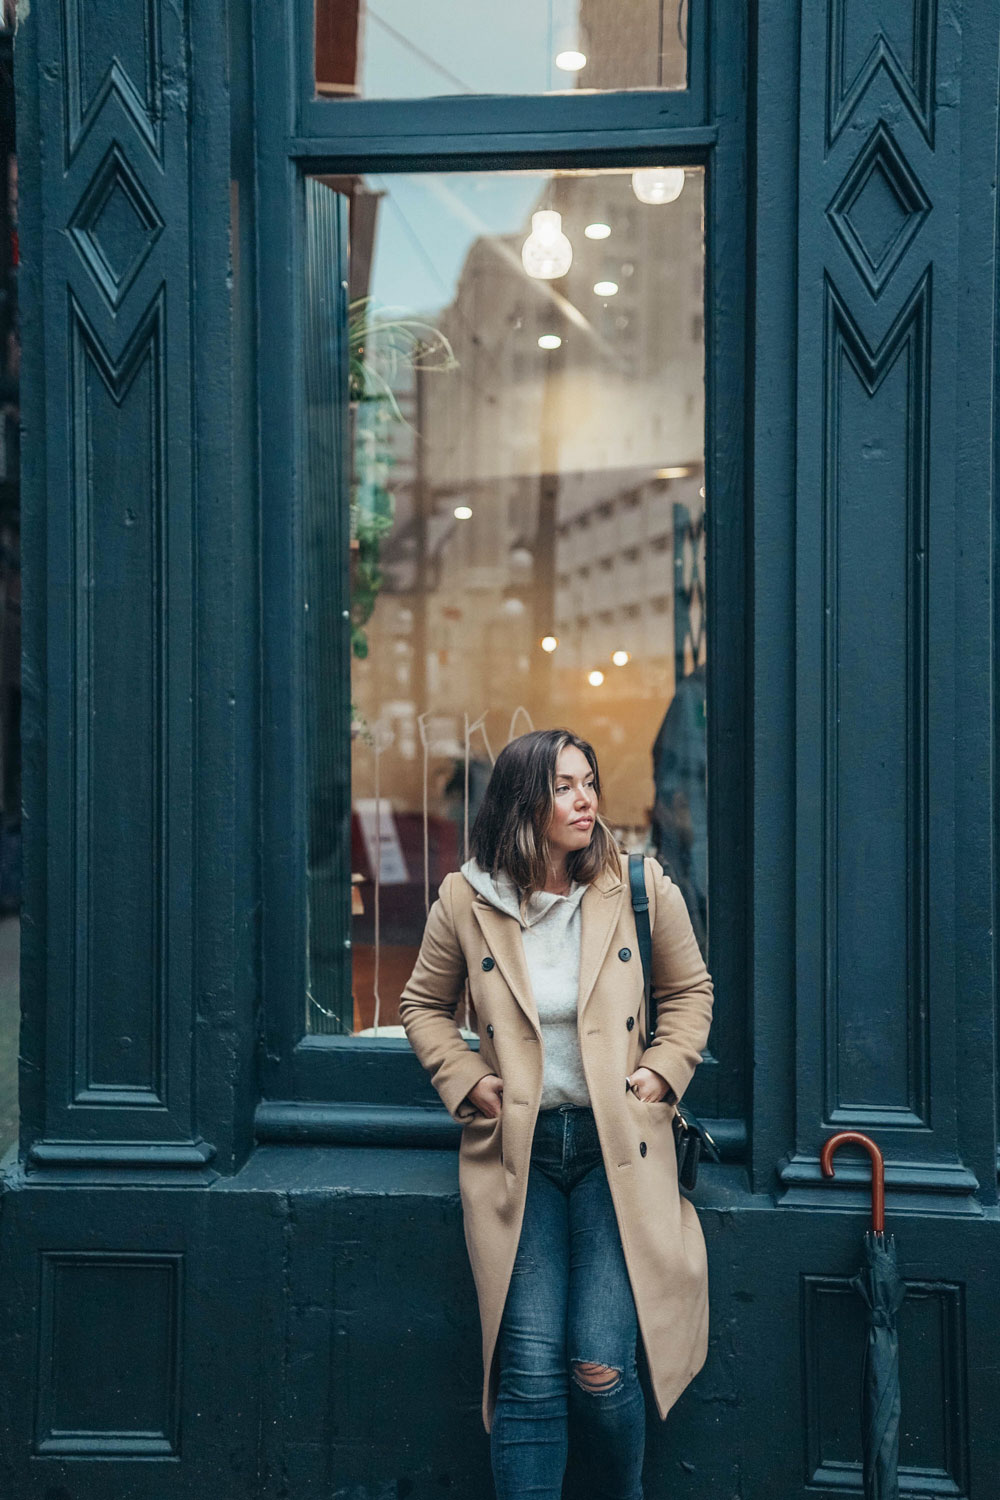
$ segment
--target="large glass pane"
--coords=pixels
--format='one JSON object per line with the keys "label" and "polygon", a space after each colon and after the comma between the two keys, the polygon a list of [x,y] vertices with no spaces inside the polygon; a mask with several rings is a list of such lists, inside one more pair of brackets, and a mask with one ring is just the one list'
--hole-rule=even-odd
{"label": "large glass pane", "polygon": [[687,83],[687,0],[508,0],[503,4],[474,0],[459,5],[452,0],[375,0],[316,0],[315,25],[316,89],[320,95],[336,98],[410,98],[446,95],[521,94],[632,89],[683,89]]}
{"label": "large glass pane", "polygon": [[[509,737],[532,727],[564,725],[592,740],[600,757],[608,817],[625,848],[654,852],[681,886],[703,944],[707,925],[704,508],[703,177],[698,167],[650,179],[625,171],[412,175],[310,181],[310,228],[321,235],[336,201],[350,201],[350,588],[351,883],[328,838],[312,851],[311,887],[351,907],[352,980],[337,993],[329,967],[337,957],[314,946],[308,1023],[314,1030],[355,1031],[398,1024],[397,996],[412,967],[429,903],[445,873],[459,867],[492,760]],[[341,534],[333,485],[312,481],[307,498],[310,604],[322,605],[330,571],[322,562]],[[347,672],[347,661],[312,659],[310,693],[315,701]],[[307,335],[319,348],[336,345],[321,315]],[[313,777],[333,776],[333,751],[310,759]],[[333,407],[310,420],[338,428]]]}

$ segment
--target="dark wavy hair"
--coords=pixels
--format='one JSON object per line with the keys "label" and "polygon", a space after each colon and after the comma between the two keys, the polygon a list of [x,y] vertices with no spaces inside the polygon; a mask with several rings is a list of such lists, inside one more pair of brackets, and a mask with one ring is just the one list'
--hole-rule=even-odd
{"label": "dark wavy hair", "polygon": [[[568,746],[576,747],[585,757],[592,769],[599,810],[601,790],[597,757],[591,744],[563,728],[529,732],[509,742],[498,755],[471,831],[470,849],[480,866],[494,876],[501,870],[517,885],[522,899],[544,888],[548,873],[548,830],[554,809],[556,765],[560,752]],[[615,838],[597,810],[590,844],[567,855],[567,871],[573,881],[589,884],[605,869],[620,879],[618,850]]]}

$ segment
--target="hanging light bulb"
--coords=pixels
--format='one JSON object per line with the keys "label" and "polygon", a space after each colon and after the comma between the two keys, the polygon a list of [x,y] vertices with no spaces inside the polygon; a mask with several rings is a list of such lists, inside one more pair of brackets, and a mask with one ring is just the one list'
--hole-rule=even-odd
{"label": "hanging light bulb", "polygon": [[532,214],[532,231],[523,243],[521,254],[523,266],[527,274],[537,279],[552,280],[564,276],[572,265],[573,253],[571,243],[562,231],[561,214],[554,210],[539,210]]}
{"label": "hanging light bulb", "polygon": [[555,66],[561,70],[569,72],[579,72],[586,66],[587,58],[582,52],[574,49],[568,49],[556,55]]}
{"label": "hanging light bulb", "polygon": [[637,199],[643,203],[657,205],[673,202],[679,197],[684,187],[685,177],[683,168],[663,167],[655,167],[636,170],[632,176],[632,189]]}
{"label": "hanging light bulb", "polygon": [[554,38],[555,65],[561,72],[578,73],[587,66],[587,43],[584,28],[578,24],[568,24],[559,28]]}

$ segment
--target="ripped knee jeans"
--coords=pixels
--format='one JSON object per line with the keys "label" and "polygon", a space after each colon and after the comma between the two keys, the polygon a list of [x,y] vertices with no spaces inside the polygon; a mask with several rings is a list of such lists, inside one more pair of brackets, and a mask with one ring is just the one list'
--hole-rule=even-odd
{"label": "ripped knee jeans", "polygon": [[523,1226],[499,1335],[499,1387],[491,1434],[491,1457],[497,1500],[560,1500],[570,1435],[580,1444],[593,1500],[642,1500],[641,1477],[645,1429],[644,1403],[636,1367],[636,1312],[592,1113],[579,1107],[563,1106],[539,1113],[533,1144]]}

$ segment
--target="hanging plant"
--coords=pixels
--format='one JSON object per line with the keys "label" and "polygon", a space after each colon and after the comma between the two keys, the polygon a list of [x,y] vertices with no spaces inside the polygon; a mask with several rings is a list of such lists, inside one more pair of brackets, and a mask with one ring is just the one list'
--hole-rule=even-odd
{"label": "hanging plant", "polygon": [[368,655],[369,645],[365,628],[373,613],[384,578],[380,565],[382,537],[392,528],[395,518],[394,498],[388,482],[394,462],[388,435],[393,423],[411,427],[400,408],[396,394],[404,371],[415,370],[442,373],[459,367],[450,342],[441,331],[418,319],[394,316],[392,309],[377,309],[371,297],[354,300],[349,309],[349,393],[354,421],[354,470],[351,491],[350,535],[351,545],[351,635],[353,655],[361,660]]}

